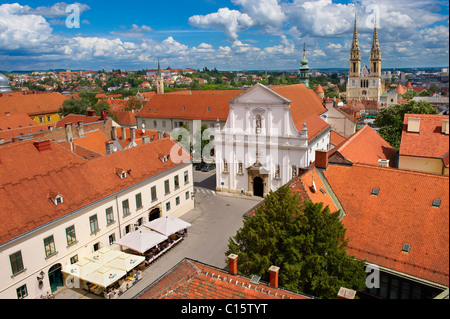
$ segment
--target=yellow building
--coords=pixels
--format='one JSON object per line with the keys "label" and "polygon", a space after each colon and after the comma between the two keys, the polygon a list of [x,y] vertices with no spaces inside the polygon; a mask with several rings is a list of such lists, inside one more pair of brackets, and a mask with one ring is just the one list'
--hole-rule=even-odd
{"label": "yellow building", "polygon": [[375,24],[370,60],[370,69],[365,65],[361,70],[361,53],[358,40],[356,16],[355,21],[353,39],[350,55],[350,66],[347,87],[347,100],[371,100],[380,101],[380,97],[383,92],[383,83],[381,79],[381,51],[378,39],[378,32]]}
{"label": "yellow building", "polygon": [[38,124],[46,124],[55,123],[62,118],[58,112],[64,101],[70,97],[55,92],[49,93],[40,93],[23,91],[17,91],[10,93],[3,93],[0,97],[0,114],[4,114],[8,113],[11,114],[24,113],[28,115]]}

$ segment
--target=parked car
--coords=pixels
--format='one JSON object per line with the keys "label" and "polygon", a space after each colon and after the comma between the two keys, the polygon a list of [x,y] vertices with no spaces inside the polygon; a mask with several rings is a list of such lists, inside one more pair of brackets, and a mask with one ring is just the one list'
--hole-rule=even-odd
{"label": "parked car", "polygon": [[199,171],[202,170],[203,164],[199,163],[194,165],[195,166],[195,170]]}
{"label": "parked car", "polygon": [[212,170],[216,167],[213,166],[215,165],[207,164],[203,166],[201,170],[203,172],[207,172]]}

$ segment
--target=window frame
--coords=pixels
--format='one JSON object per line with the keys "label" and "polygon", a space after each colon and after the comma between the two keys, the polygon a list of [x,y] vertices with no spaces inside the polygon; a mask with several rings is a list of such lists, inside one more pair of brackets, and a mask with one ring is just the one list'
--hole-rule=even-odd
{"label": "window frame", "polygon": [[[112,206],[105,209],[106,219],[107,225],[110,225],[114,223],[115,222],[114,217],[114,213],[113,206]],[[111,218],[112,216],[112,220]]]}
{"label": "window frame", "polygon": [[[129,203],[129,201],[130,200],[126,199],[122,201],[122,205],[123,217],[125,217],[131,214]],[[125,204],[126,202],[126,206],[125,208]]]}
{"label": "window frame", "polygon": [[[97,214],[95,214],[91,216],[90,215],[89,220],[91,234],[93,234],[99,231],[99,226],[98,221]],[[93,229],[92,225],[93,226],[94,224],[94,229]]]}
{"label": "window frame", "polygon": [[50,257],[56,254],[56,247],[53,234],[43,239],[44,243],[44,248],[46,256],[46,258]]}
{"label": "window frame", "polygon": [[[66,228],[66,234],[67,246],[69,247],[77,242],[76,236],[75,227],[76,226],[72,225]],[[73,240],[69,240],[69,238],[73,238]],[[71,233],[68,232],[70,231]],[[74,234],[71,234],[72,233]]]}
{"label": "window frame", "polygon": [[23,258],[22,255],[21,250],[9,255],[12,272],[13,276],[14,275],[18,274],[25,270],[23,262]]}

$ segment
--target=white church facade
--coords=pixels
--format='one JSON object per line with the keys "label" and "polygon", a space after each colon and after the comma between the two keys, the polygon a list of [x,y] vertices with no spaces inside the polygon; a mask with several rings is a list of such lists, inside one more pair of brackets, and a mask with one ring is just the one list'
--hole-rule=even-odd
{"label": "white church facade", "polygon": [[302,84],[270,88],[260,84],[256,85],[231,99],[229,103],[229,113],[227,121],[223,128],[217,127],[214,134],[216,169],[216,191],[220,192],[263,197],[285,184],[305,168],[315,161],[315,150],[330,150],[330,134],[331,128],[327,121],[327,110],[315,92]]}

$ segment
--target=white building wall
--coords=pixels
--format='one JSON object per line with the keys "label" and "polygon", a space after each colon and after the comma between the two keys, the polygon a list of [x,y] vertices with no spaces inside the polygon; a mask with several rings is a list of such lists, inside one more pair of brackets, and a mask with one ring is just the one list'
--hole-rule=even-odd
{"label": "white building wall", "polygon": [[[155,207],[161,207],[161,216],[170,215],[179,217],[194,208],[193,193],[193,180],[192,163],[188,163],[128,189],[111,196],[51,223],[4,244],[0,248],[0,298],[5,299],[17,299],[17,288],[26,285],[28,294],[27,299],[39,298],[43,294],[51,289],[48,276],[49,269],[54,265],[61,264],[63,269],[70,264],[70,258],[78,254],[78,260],[82,260],[84,256],[94,251],[93,245],[99,242],[99,248],[109,247],[109,236],[114,233],[116,241],[125,235],[125,226],[131,225],[130,229],[134,232],[133,224],[137,223],[138,219],[142,218],[144,223],[148,221],[148,213]],[[24,270],[18,274],[13,275],[9,256],[17,251],[21,251]],[[43,239],[53,235],[56,251],[52,256],[46,257]],[[77,243],[67,246],[66,229],[74,224]],[[89,216],[97,215],[99,230],[91,234]],[[113,207],[114,221],[107,226],[106,211],[107,207]],[[122,201],[126,198],[129,202],[130,214],[123,217]],[[136,209],[135,194],[142,193],[142,209]],[[151,190],[152,186],[156,186],[158,200],[151,202]],[[164,187],[164,182],[167,178],[170,182],[170,193],[165,196]],[[42,270],[44,273],[43,286],[39,288],[37,277]],[[179,189],[174,189],[174,175],[179,175]],[[189,178],[188,183],[184,183],[184,174],[187,170]],[[171,209],[167,212],[166,205],[167,201],[171,203]],[[120,245],[114,244],[110,248],[120,249]],[[180,204],[176,205],[176,197],[180,197]],[[190,195],[186,200],[186,193]]]}

